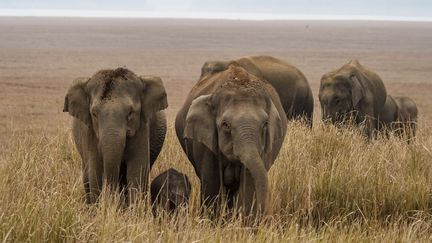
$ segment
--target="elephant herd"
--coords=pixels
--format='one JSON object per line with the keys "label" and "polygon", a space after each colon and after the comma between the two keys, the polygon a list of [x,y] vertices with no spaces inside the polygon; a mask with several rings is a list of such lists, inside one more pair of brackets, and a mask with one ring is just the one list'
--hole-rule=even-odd
{"label": "elephant herd", "polygon": [[[311,89],[305,76],[299,69],[279,59],[268,56],[249,56],[230,61],[208,61],[202,66],[200,78],[189,93],[175,120],[175,130],[182,148],[201,182],[201,205],[211,209],[212,213],[218,213],[223,202],[230,208],[236,208],[245,215],[265,214],[269,212],[270,194],[268,172],[278,155],[286,134],[288,120],[303,119],[308,127],[312,127],[314,102]],[[110,190],[120,190],[129,205],[146,192],[149,173],[162,147],[167,129],[166,117],[163,111],[168,105],[166,92],[161,79],[154,76],[139,76],[124,67],[113,70],[102,70],[88,78],[78,78],[72,84],[65,95],[64,110],[73,117],[72,130],[74,142],[82,159],[82,171],[86,203],[96,203],[104,185]],[[361,125],[366,136],[372,139],[377,132],[394,133],[411,139],[416,130],[417,108],[414,102],[406,97],[393,97],[387,94],[384,84],[378,75],[363,66],[355,59],[339,68],[322,76],[319,93],[323,121],[342,126],[346,122]],[[170,211],[189,200],[191,186],[187,176],[173,169],[169,169],[158,176],[150,183],[151,204],[160,206]]]}

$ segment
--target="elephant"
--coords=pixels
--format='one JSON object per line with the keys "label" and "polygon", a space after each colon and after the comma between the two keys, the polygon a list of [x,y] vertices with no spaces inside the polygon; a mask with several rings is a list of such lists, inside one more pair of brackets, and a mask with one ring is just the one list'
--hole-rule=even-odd
{"label": "elephant", "polygon": [[154,216],[158,215],[157,214],[157,205],[161,206],[167,212],[171,213],[180,206],[188,204],[191,192],[191,185],[188,176],[172,168],[170,168],[157,176],[151,183],[150,188],[151,200],[153,211]]}
{"label": "elephant", "polygon": [[204,63],[201,69],[201,74],[200,79],[208,75],[226,70],[230,63],[235,62],[255,76],[268,82],[274,87],[278,94],[288,120],[299,118],[304,118],[308,125],[312,128],[314,101],[311,89],[305,75],[297,68],[282,60],[269,56],[247,56],[229,61],[208,61]]}
{"label": "elephant", "polygon": [[354,59],[336,70],[324,74],[321,79],[319,93],[319,99],[322,110],[322,120],[329,121],[334,124],[339,125],[348,119],[355,124],[360,124],[364,123],[365,127],[364,132],[370,139],[378,127],[378,117],[384,106],[386,100],[387,92],[383,82],[378,75],[361,65],[358,60]]}
{"label": "elephant", "polygon": [[417,123],[418,110],[416,105],[414,101],[407,97],[392,97],[391,95],[387,95],[387,98],[384,107],[379,117],[380,127],[388,136],[388,132],[394,132],[396,136],[402,137],[405,135],[409,141],[415,136]]}
{"label": "elephant", "polygon": [[146,191],[149,171],[161,149],[166,135],[166,117],[162,110],[168,107],[166,92],[161,79],[154,76],[139,76],[125,68],[99,70],[92,76],[88,78],[79,78],[74,81],[68,90],[64,102],[64,111],[73,117],[72,128],[73,139],[82,160],[82,171],[86,203],[93,203],[97,201],[103,185],[107,185],[109,189],[114,190],[121,189],[132,203],[137,199],[137,193]]}
{"label": "elephant", "polygon": [[[216,213],[220,208],[222,202],[226,202],[229,209],[235,206],[246,215],[262,215],[269,212],[270,191],[267,173],[279,153],[287,128],[287,119],[278,95],[273,86],[265,80],[251,74],[239,64],[233,62],[228,65],[226,70],[204,76],[192,89],[188,95],[184,104],[177,114],[175,122],[176,133],[182,147],[201,182],[201,205],[205,206],[210,209],[210,213]],[[239,199],[235,203],[234,199]]]}

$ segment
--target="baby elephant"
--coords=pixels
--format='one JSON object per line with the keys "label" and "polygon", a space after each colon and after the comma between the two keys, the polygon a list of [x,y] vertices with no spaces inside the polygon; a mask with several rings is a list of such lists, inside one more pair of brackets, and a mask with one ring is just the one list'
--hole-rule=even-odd
{"label": "baby elephant", "polygon": [[388,132],[394,132],[398,136],[402,136],[406,135],[409,140],[415,136],[418,111],[417,107],[414,101],[407,97],[393,97],[387,94],[387,98],[385,103],[384,108],[379,117],[381,126],[382,129]]}
{"label": "baby elephant", "polygon": [[191,185],[187,176],[183,174],[172,168],[170,168],[156,177],[151,183],[151,200],[153,207],[153,214],[156,215],[156,209],[158,205],[159,205],[168,212],[171,213],[177,208],[181,205],[185,205],[188,203],[191,191]]}

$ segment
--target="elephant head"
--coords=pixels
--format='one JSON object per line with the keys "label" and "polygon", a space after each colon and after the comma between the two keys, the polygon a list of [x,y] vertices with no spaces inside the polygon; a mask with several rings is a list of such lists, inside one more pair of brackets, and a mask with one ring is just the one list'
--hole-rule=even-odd
{"label": "elephant head", "polygon": [[222,156],[232,162],[239,162],[251,173],[256,196],[256,205],[259,210],[266,212],[269,198],[269,185],[267,172],[280,148],[275,146],[276,142],[284,138],[286,126],[286,118],[279,113],[282,108],[276,92],[270,85],[250,74],[238,65],[230,65],[227,70],[217,74],[212,77],[218,80],[223,80],[222,84],[211,94],[199,96],[193,100],[186,117],[186,123],[184,133],[185,138],[202,143],[217,156]]}
{"label": "elephant head", "polygon": [[171,213],[176,209],[183,205],[183,206],[188,204],[191,192],[191,185],[188,176],[172,168],[170,168],[156,177],[151,183],[151,200],[153,207],[153,214],[156,215],[156,206],[159,205],[167,211]]}
{"label": "elephant head", "polygon": [[357,60],[352,60],[351,62],[345,65],[340,69],[323,75],[320,86],[319,94],[319,98],[322,109],[323,117],[324,120],[329,120],[334,123],[339,123],[349,119],[355,118],[356,114],[359,110],[359,105],[365,94],[362,84],[364,77],[359,69],[357,68],[359,64]]}
{"label": "elephant head", "polygon": [[127,145],[127,141],[136,135],[156,112],[167,107],[167,99],[164,87],[160,78],[156,77],[139,77],[132,72],[124,68],[118,68],[114,70],[103,70],[98,72],[89,78],[82,78],[75,80],[67,92],[64,103],[64,111],[83,122],[94,134],[98,142],[97,146],[100,151],[104,166],[104,173],[108,181],[115,180],[119,175],[115,173],[115,168],[119,167],[123,158],[123,153]]}
{"label": "elephant head", "polygon": [[200,79],[211,74],[212,74],[223,71],[227,69],[230,63],[231,62],[217,61],[208,61],[204,63],[201,69],[201,74]]}

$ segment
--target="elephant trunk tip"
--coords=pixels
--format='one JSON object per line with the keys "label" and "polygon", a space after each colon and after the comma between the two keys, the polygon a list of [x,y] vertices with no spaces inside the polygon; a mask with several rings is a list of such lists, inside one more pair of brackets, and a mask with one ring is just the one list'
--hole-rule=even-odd
{"label": "elephant trunk tip", "polygon": [[255,190],[257,211],[261,214],[265,214],[269,211],[268,209],[270,197],[269,189],[269,185],[267,171],[265,167],[262,159],[259,155],[258,151],[253,152],[249,152],[244,154],[246,155],[241,156],[241,161],[249,171],[252,176]]}

